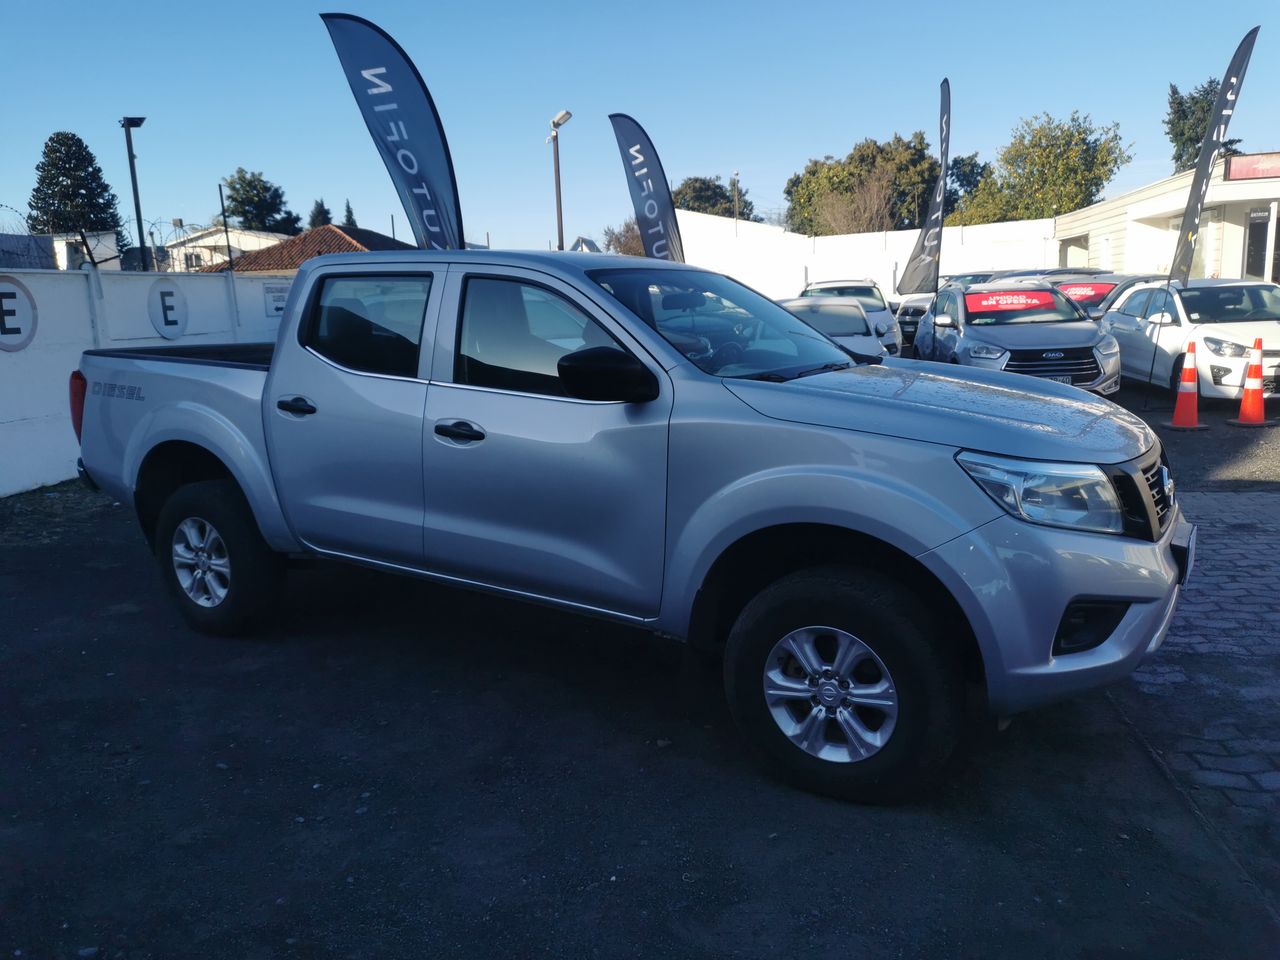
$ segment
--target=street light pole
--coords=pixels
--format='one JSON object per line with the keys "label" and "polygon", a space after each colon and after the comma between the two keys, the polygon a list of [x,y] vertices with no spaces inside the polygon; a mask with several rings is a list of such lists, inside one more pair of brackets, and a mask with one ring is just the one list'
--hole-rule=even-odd
{"label": "street light pole", "polygon": [[137,178],[135,158],[132,142],[132,129],[141,127],[146,118],[142,117],[123,117],[120,122],[125,131],[126,143],[132,187],[141,263],[141,268],[144,272],[150,269],[149,263],[150,257],[144,237],[145,228],[143,224]]}
{"label": "street light pole", "polygon": [[564,238],[560,170],[558,139],[558,129],[570,120],[573,115],[567,110],[563,110],[551,119],[551,133],[549,139],[553,147],[553,164],[557,225],[557,250],[564,251]]}

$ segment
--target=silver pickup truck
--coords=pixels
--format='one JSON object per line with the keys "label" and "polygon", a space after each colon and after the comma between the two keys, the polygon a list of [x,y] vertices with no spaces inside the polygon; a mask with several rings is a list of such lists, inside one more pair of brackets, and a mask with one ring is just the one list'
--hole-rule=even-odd
{"label": "silver pickup truck", "polygon": [[974,697],[1000,717],[1122,678],[1162,643],[1194,554],[1194,529],[1183,520],[1158,440],[1139,419],[1079,389],[1001,372],[853,356],[773,302],[726,277],[680,264],[613,256],[466,251],[319,257],[297,275],[276,344],[90,350],[71,379],[72,406],[86,479],[133,506],[183,614],[196,629],[223,634],[243,629],[275,596],[287,556],[329,557],[537,601],[641,626],[722,653],[728,702],[748,741],[768,766],[805,788],[862,800],[893,800],[940,776]]}

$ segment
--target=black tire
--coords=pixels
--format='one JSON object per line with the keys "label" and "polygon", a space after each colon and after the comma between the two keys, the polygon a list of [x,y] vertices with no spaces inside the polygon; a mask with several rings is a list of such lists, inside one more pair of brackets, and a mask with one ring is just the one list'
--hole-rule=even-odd
{"label": "black tire", "polygon": [[[866,803],[892,803],[913,796],[939,780],[958,743],[963,724],[965,685],[959,657],[911,591],[890,577],[857,567],[827,566],[800,571],[775,582],[744,607],[731,632],[725,651],[724,680],[730,709],[747,740],[767,769],[790,783],[813,792]],[[896,724],[879,750],[857,761],[839,762],[814,756],[788,738],[770,712],[764,693],[764,673],[777,644],[795,629],[818,625],[848,632],[873,650],[890,675],[897,697]],[[808,700],[797,705],[807,712]]]}
{"label": "black tire", "polygon": [[[1181,354],[1173,363],[1169,384],[1169,389],[1175,396],[1175,401],[1179,388],[1186,356],[1186,354]],[[1197,396],[1199,399],[1200,393],[1200,389],[1199,378],[1197,377],[1196,385],[1197,387]]]}
{"label": "black tire", "polygon": [[[183,617],[195,629],[204,633],[225,636],[242,634],[267,607],[278,593],[283,570],[282,558],[270,549],[263,539],[250,509],[239,487],[231,480],[215,480],[194,483],[180,487],[166,501],[159,514],[154,541],[156,554],[166,586],[173,593]],[[182,586],[174,556],[175,534],[189,518],[213,527],[225,549],[221,551],[229,565],[229,583],[222,598],[211,605],[202,605]]]}

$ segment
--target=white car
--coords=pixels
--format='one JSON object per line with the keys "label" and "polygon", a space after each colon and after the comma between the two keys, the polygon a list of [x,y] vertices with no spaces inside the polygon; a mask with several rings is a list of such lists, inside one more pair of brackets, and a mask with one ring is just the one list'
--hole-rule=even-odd
{"label": "white car", "polygon": [[1195,340],[1201,396],[1228,399],[1241,398],[1249,350],[1258,336],[1263,340],[1263,396],[1276,396],[1280,371],[1280,285],[1259,281],[1203,279],[1190,281],[1188,287],[1162,282],[1139,284],[1113,304],[1100,323],[1119,342],[1122,375],[1128,378],[1177,388],[1189,342]]}
{"label": "white car", "polygon": [[854,297],[859,301],[872,327],[890,355],[897,356],[902,353],[903,339],[898,323],[875,281],[868,279],[854,280],[838,280],[809,283],[800,294],[800,298],[819,297]]}
{"label": "white car", "polygon": [[806,297],[779,301],[779,305],[801,319],[810,326],[829,337],[842,347],[860,355],[880,357],[888,354],[883,342],[873,332],[864,309],[855,297]]}

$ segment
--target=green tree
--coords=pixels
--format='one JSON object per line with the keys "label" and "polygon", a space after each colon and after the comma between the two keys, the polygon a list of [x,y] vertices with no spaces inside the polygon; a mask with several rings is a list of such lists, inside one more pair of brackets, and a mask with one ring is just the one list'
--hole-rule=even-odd
{"label": "green tree", "polygon": [[332,224],[332,214],[328,207],[324,204],[323,198],[320,198],[315,201],[308,217],[307,225],[309,229],[314,229],[321,226]]}
{"label": "green tree", "polygon": [[342,223],[342,227],[354,228],[358,226],[348,199],[345,203],[344,215]]}
{"label": "green tree", "polygon": [[711,177],[688,177],[675,188],[672,195],[674,204],[677,208],[719,216],[734,217],[734,191],[736,187],[738,204],[737,214],[740,220],[758,221],[752,201],[747,198],[747,190],[741,187],[736,178],[731,178],[727,185],[723,184],[719,176]]}
{"label": "green tree", "polygon": [[953,210],[966,198],[976,190],[980,183],[992,173],[992,164],[978,161],[978,153],[967,154],[951,158],[948,164],[948,179],[946,193],[946,209]]}
{"label": "green tree", "polygon": [[1089,116],[1075,112],[1062,121],[1045,114],[1022,120],[1012,133],[1010,143],[1001,150],[995,164],[964,199],[947,223],[973,224],[1049,217],[1074,211],[1097,201],[1106,185],[1131,157],[1120,136],[1118,125],[1095,126]]}
{"label": "green tree", "polygon": [[[1164,123],[1167,136],[1173,147],[1174,173],[1190,169],[1195,166],[1204,137],[1209,125],[1214,105],[1220,90],[1220,80],[1211,76],[1208,80],[1183,95],[1172,82],[1169,87],[1168,110]],[[1240,154],[1238,137],[1224,141],[1222,155],[1227,156]]]}
{"label": "green tree", "polygon": [[283,189],[264,178],[261,172],[251,172],[240,166],[234,173],[223,181],[227,188],[226,197],[226,208],[229,217],[237,221],[239,226],[245,229],[275,232],[293,235],[299,233],[301,228],[301,218],[287,208]]}
{"label": "green tree", "polygon": [[821,160],[810,160],[804,170],[789,179],[784,191],[789,203],[787,218],[790,229],[813,235],[825,235],[833,231],[832,219],[819,213],[841,206],[841,196],[868,210],[876,206],[865,201],[880,195],[883,184],[888,183],[888,229],[917,228],[927,214],[929,192],[936,181],[940,167],[923,132],[917,130],[907,139],[896,133],[889,141],[881,142],[869,138],[857,143],[845,158],[826,157]]}
{"label": "green tree", "polygon": [[603,229],[604,249],[611,253],[635,256],[644,256],[645,252],[642,240],[635,217],[630,217],[618,228],[607,226]]}
{"label": "green tree", "polygon": [[45,143],[41,159],[36,166],[37,180],[28,202],[27,226],[34,233],[68,233],[77,231],[96,232],[116,231],[118,240],[126,240],[117,207],[117,198],[110,188],[94,155],[85,142],[74,133],[62,131],[51,135]]}

